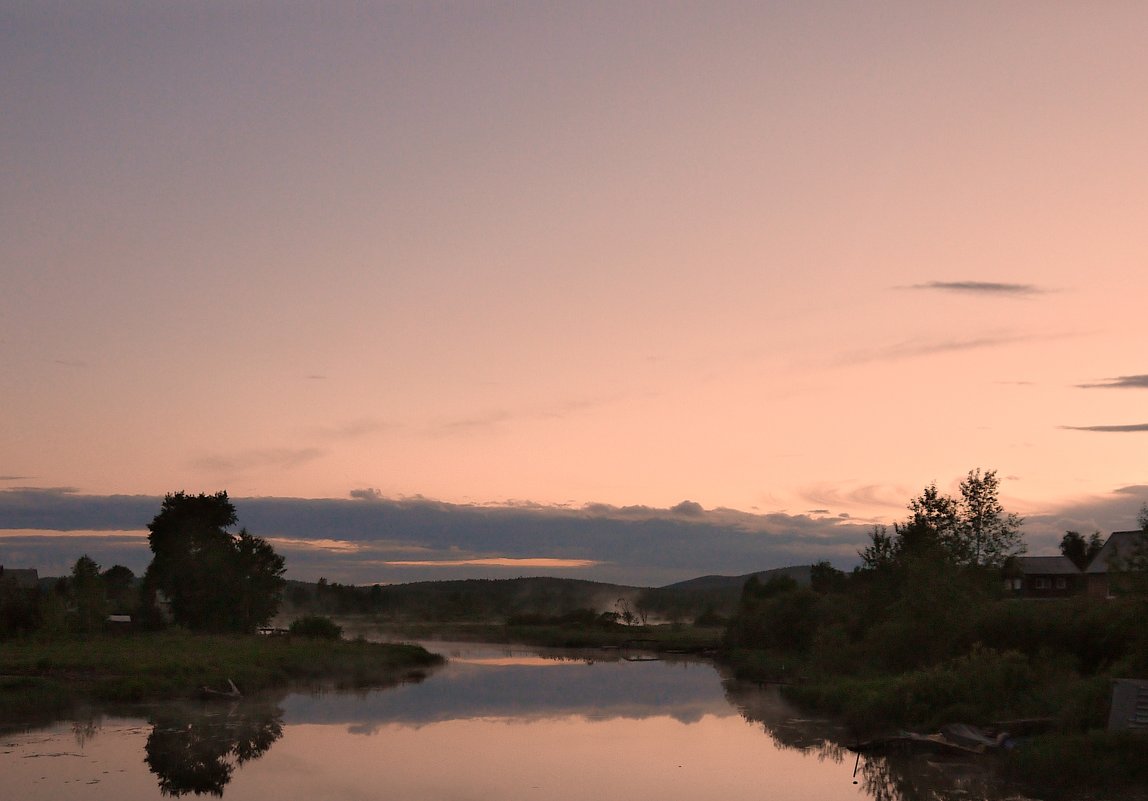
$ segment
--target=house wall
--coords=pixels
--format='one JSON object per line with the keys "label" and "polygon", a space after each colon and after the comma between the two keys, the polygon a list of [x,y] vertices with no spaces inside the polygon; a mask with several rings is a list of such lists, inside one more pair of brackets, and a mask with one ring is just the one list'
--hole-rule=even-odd
{"label": "house wall", "polygon": [[1028,575],[1024,576],[1023,597],[1030,598],[1061,598],[1070,597],[1081,593],[1083,589],[1082,576],[1060,575]]}
{"label": "house wall", "polygon": [[1095,598],[1104,599],[1108,597],[1109,589],[1108,575],[1104,573],[1087,574],[1087,596]]}

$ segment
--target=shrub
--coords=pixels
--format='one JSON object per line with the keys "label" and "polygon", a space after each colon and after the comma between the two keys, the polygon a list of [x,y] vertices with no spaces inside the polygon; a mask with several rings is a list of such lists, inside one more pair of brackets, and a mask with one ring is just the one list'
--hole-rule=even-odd
{"label": "shrub", "polygon": [[330,618],[321,616],[307,616],[296,620],[289,626],[289,633],[298,636],[316,639],[339,640],[342,635],[342,627],[338,625]]}

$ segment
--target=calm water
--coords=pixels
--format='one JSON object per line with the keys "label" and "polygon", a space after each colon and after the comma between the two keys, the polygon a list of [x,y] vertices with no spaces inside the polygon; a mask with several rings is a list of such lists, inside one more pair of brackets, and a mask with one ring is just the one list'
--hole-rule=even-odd
{"label": "calm water", "polygon": [[661,801],[712,799],[833,799],[1002,798],[980,764],[862,761],[838,745],[845,735],[830,723],[802,717],[771,690],[724,681],[713,666],[702,661],[630,661],[617,652],[549,653],[517,647],[431,643],[427,646],[451,659],[423,682],[367,692],[290,693],[261,699],[97,710],[49,726],[0,734],[0,799],[114,799],[128,801],[194,794],[221,795],[228,799],[401,799],[407,801],[646,799]]}

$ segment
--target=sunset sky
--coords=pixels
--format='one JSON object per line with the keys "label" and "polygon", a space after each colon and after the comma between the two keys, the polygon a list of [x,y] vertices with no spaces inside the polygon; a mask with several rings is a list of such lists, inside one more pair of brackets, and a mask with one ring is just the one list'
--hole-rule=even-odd
{"label": "sunset sky", "polygon": [[[1050,552],[1063,529],[1128,529],[1148,492],[1148,10],[1142,2],[433,3],[0,1],[0,497],[0,564],[57,570],[113,530],[136,541],[165,491],[229,491],[245,523],[243,499],[332,499],[348,505],[391,501],[532,510],[539,520],[634,517],[634,506],[659,519],[719,515],[719,525],[836,544],[821,553],[846,565],[868,526],[903,518],[906,502],[932,480],[948,492],[973,467],[999,470],[1005,506],[1026,516],[1032,552]],[[537,541],[475,546],[462,529],[453,542],[405,541],[347,579],[404,581],[406,562],[508,559],[514,573],[548,570],[514,559],[564,559],[570,574],[609,562],[627,576],[615,556]],[[301,554],[293,577],[315,578],[314,557],[334,576],[349,542],[318,522],[304,533],[255,528]],[[100,498],[146,496],[138,521],[101,517]],[[93,510],[65,525],[28,509],[81,499]],[[744,572],[805,556],[764,546]],[[689,563],[657,575],[687,577]]]}

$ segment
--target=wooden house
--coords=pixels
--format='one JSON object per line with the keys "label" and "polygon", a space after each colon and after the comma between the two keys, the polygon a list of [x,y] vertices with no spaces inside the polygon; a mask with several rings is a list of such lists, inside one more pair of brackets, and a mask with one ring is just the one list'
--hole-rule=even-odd
{"label": "wooden house", "polygon": [[1004,570],[1006,590],[1016,597],[1032,599],[1049,598],[1061,598],[1081,594],[1085,591],[1086,581],[1085,576],[1077,566],[1065,556],[1021,556],[1010,559]]}
{"label": "wooden house", "polygon": [[1085,570],[1088,596],[1102,598],[1114,597],[1127,589],[1128,576],[1124,569],[1128,560],[1142,547],[1148,554],[1148,533],[1143,530],[1113,532]]}
{"label": "wooden house", "polygon": [[36,589],[39,584],[39,579],[37,569],[20,569],[6,568],[0,565],[0,583],[8,583],[20,589]]}

